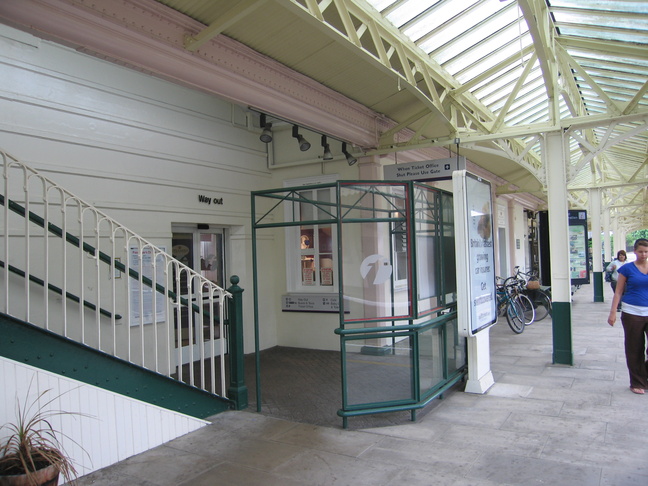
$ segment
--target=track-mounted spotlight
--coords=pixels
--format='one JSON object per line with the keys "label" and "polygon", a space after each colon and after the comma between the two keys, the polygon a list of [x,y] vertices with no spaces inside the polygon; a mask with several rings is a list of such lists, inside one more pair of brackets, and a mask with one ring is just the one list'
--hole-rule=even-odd
{"label": "track-mounted spotlight", "polygon": [[332,160],[333,156],[330,150],[330,148],[326,135],[322,135],[321,142],[321,144],[324,150],[323,153],[323,160]]}
{"label": "track-mounted spotlight", "polygon": [[263,130],[259,138],[262,142],[266,143],[270,143],[273,139],[272,130],[271,132],[272,124],[266,121],[266,115],[261,113],[260,118],[260,125]]}
{"label": "track-mounted spotlight", "polygon": [[298,127],[295,125],[293,125],[292,134],[293,137],[297,139],[299,143],[299,147],[301,151],[305,151],[309,150],[311,146],[309,142],[303,138],[305,137],[298,133]]}
{"label": "track-mounted spotlight", "polygon": [[350,166],[354,165],[357,161],[357,159],[350,154],[347,150],[347,145],[344,141],[342,144],[342,152],[345,156],[348,164]]}

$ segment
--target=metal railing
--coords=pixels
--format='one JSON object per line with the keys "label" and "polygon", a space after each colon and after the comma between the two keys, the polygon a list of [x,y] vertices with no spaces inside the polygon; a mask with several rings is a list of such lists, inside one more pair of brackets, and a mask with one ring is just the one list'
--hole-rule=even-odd
{"label": "metal railing", "polygon": [[225,358],[226,350],[224,322],[228,292],[174,258],[162,248],[154,245],[7,153],[0,151],[3,173],[0,218],[0,311],[104,352],[226,398]]}

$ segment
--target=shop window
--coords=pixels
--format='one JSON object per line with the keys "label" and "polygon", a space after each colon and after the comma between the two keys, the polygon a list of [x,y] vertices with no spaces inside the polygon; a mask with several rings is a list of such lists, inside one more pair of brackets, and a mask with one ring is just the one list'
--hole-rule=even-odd
{"label": "shop window", "polygon": [[[338,292],[338,275],[336,250],[337,232],[336,224],[326,223],[333,219],[331,214],[334,210],[331,205],[335,205],[335,188],[331,187],[308,189],[298,191],[303,201],[288,208],[297,220],[306,224],[286,229],[286,250],[288,291],[296,292],[325,293]],[[307,179],[307,184],[316,184],[330,181],[314,180]]]}
{"label": "shop window", "polygon": [[299,235],[300,255],[300,265],[299,286],[307,289],[331,291],[336,288],[336,279],[334,275],[336,272],[333,266],[334,261],[333,246],[333,227],[330,225],[314,225],[312,226],[301,226]]}

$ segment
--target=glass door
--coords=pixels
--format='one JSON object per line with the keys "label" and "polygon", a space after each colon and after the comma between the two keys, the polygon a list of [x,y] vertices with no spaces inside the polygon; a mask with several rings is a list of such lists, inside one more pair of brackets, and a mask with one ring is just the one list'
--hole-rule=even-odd
{"label": "glass door", "polygon": [[[174,226],[172,238],[172,256],[177,259],[220,287],[224,287],[225,281],[225,230],[221,228],[198,229],[185,226]],[[212,346],[212,342],[220,338],[219,333],[218,322],[205,322],[201,327],[199,314],[193,311],[193,317],[189,318],[189,309],[183,307],[179,321],[175,319],[175,342],[176,348],[182,348],[182,364],[186,364],[201,357],[200,342],[204,343],[204,357],[211,357],[212,349],[219,350],[219,346]],[[189,287],[186,276],[181,275],[180,284],[180,293],[182,297],[197,305],[198,292],[193,292]],[[210,304],[208,296],[203,296],[200,306],[207,311]],[[214,302],[213,315],[218,315],[220,302]]]}

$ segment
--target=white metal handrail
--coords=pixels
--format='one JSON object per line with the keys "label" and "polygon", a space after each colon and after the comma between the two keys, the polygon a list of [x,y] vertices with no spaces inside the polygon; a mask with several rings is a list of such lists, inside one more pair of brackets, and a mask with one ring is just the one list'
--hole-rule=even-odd
{"label": "white metal handrail", "polygon": [[0,150],[3,167],[3,184],[0,235],[0,311],[130,362],[224,397],[228,394],[225,379],[225,299],[231,297],[229,293],[140,236],[7,153]]}

